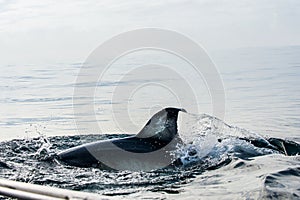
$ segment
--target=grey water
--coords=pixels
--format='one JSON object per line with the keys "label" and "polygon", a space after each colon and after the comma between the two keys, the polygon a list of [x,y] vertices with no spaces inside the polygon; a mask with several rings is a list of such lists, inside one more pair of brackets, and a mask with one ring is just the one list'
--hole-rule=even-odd
{"label": "grey water", "polygon": [[[211,52],[210,56],[216,65],[223,81],[226,96],[225,107],[225,115],[223,119],[214,118],[209,93],[202,80],[198,85],[191,85],[202,95],[199,101],[200,112],[193,117],[181,116],[179,133],[188,144],[178,149],[178,155],[187,166],[171,171],[137,172],[124,171],[120,172],[101,171],[95,168],[79,168],[67,166],[55,161],[55,154],[64,149],[91,141],[124,136],[119,134],[132,134],[137,132],[153,114],[163,107],[170,105],[179,106],[172,93],[162,87],[147,85],[150,81],[161,84],[170,81],[161,76],[156,80],[150,80],[143,76],[137,77],[133,75],[124,81],[119,81],[125,72],[124,68],[149,62],[158,62],[184,69],[188,67],[176,58],[150,52],[134,55],[114,64],[109,76],[96,89],[95,101],[93,102],[94,114],[85,110],[85,104],[80,104],[74,99],[73,92],[82,63],[65,63],[17,66],[13,65],[0,67],[0,86],[1,90],[0,103],[0,127],[1,151],[0,176],[9,179],[97,193],[118,199],[146,198],[151,199],[266,199],[270,198],[289,199],[299,199],[300,159],[298,153],[300,138],[300,96],[300,56],[300,46],[288,46],[275,48],[260,47]],[[113,94],[117,86],[125,91],[133,85],[137,87],[129,98],[114,98]],[[82,110],[80,119],[74,114],[74,106]],[[129,114],[130,122],[126,116],[118,115],[125,107]],[[82,87],[95,87],[87,82]],[[93,123],[98,123],[99,128],[94,128]],[[289,154],[289,147],[295,150]],[[96,115],[95,121],[90,115]]]}

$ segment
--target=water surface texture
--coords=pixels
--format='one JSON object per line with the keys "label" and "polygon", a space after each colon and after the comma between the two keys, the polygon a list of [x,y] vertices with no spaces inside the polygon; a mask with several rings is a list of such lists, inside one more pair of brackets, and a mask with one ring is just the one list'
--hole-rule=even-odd
{"label": "water surface texture", "polygon": [[[300,109],[299,102],[300,84],[299,75],[300,60],[299,56],[300,46],[291,46],[276,48],[253,48],[212,52],[211,57],[216,64],[224,84],[226,99],[225,122],[263,134],[276,137],[291,138],[299,137],[300,125]],[[82,134],[85,130],[78,130],[74,123],[73,100],[73,92],[77,77],[82,63],[60,63],[44,65],[4,66],[0,67],[0,87],[1,91],[0,102],[1,113],[0,122],[1,136],[2,140],[37,136],[35,130],[30,125],[44,126],[43,134],[49,135],[71,135],[75,133]],[[150,82],[145,78],[133,77],[131,81],[123,82],[117,80],[128,65],[141,65],[155,62],[186,69],[190,68],[177,58],[163,56],[160,60],[156,57],[149,58],[143,55],[134,55],[116,64],[111,72],[110,80],[100,84],[96,89],[95,110],[98,120],[103,128],[103,133],[120,132],[111,121],[111,96],[116,85],[120,87],[127,87],[133,84],[139,85]],[[177,102],[173,100],[172,95],[161,88],[153,88],[149,86],[146,91],[137,92],[137,97],[128,102],[128,99],[116,101],[114,105],[121,109],[128,105],[131,111],[130,116],[133,123],[126,131],[131,133],[139,130],[152,115],[165,106],[176,106]],[[209,93],[201,81],[193,88],[200,91],[201,97],[198,101],[200,108],[199,113],[212,114]],[[81,87],[94,87],[95,83],[87,83]],[[88,116],[92,113],[84,113],[84,108],[82,115]],[[83,124],[89,124],[88,119]],[[157,83],[160,80],[152,80]],[[90,130],[85,133],[90,134]]]}
{"label": "water surface texture", "polygon": [[116,171],[101,170],[93,167],[83,168],[67,166],[57,160],[56,153],[64,149],[97,140],[125,137],[129,135],[98,135],[59,136],[47,138],[42,136],[27,140],[14,140],[1,143],[1,149],[0,176],[19,181],[89,192],[97,193],[119,199],[146,198],[154,199],[161,198],[200,198],[256,198],[285,198],[296,199],[300,197],[299,188],[300,168],[300,159],[298,155],[300,151],[300,145],[294,142],[273,138],[266,139],[254,133],[235,127],[229,126],[220,120],[208,115],[199,115],[192,120],[191,127],[192,136],[185,139],[186,144],[178,147],[174,153],[181,162],[176,168],[156,170],[146,172]]}
{"label": "water surface texture", "polygon": [[[252,48],[212,52],[211,57],[216,64],[224,84],[226,99],[225,119],[219,119],[212,115],[210,97],[205,84],[200,83],[197,89],[203,95],[199,101],[200,113],[189,110],[192,115],[180,114],[179,133],[187,144],[179,147],[175,153],[184,164],[175,169],[159,170],[150,172],[110,171],[102,171],[96,168],[78,168],[65,165],[56,160],[56,153],[67,148],[97,140],[119,137],[124,137],[137,132],[153,114],[163,107],[178,105],[171,93],[163,93],[167,90],[146,84],[151,81],[163,83],[163,77],[158,76],[158,80],[150,80],[134,76],[125,81],[115,81],[123,75],[123,69],[131,65],[140,65],[151,60],[181,68],[188,67],[174,58],[170,59],[166,56],[148,55],[134,55],[114,64],[106,81],[97,85],[94,105],[95,113],[86,112],[83,105],[73,105],[73,91],[81,63],[61,63],[44,65],[4,66],[0,68],[0,132],[1,147],[0,168],[0,177],[14,180],[102,194],[118,199],[144,198],[149,199],[179,198],[186,199],[253,199],[266,198],[299,199],[300,165],[299,151],[300,133],[300,79],[300,46],[272,48]],[[146,85],[132,95],[130,100],[123,99],[113,102],[111,97],[116,87],[130,87],[135,84]],[[131,125],[118,127],[114,122],[110,107],[121,109],[129,108]],[[81,118],[74,117],[73,106],[82,108]],[[95,121],[101,127],[101,132],[97,129],[90,129]],[[80,86],[84,88],[94,87],[93,83],[86,83]],[[96,115],[96,121],[89,120],[89,115]],[[87,127],[77,127],[78,120]],[[118,120],[125,121],[129,119],[121,116]]]}

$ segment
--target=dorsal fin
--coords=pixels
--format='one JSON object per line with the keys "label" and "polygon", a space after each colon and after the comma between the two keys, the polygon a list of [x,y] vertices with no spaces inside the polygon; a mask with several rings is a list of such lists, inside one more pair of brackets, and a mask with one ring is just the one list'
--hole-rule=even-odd
{"label": "dorsal fin", "polygon": [[179,108],[173,108],[169,107],[171,108],[166,108],[153,115],[152,117],[143,128],[135,137],[142,138],[151,138],[149,137],[155,138],[159,140],[169,141],[173,139],[177,134],[177,126],[178,112],[180,111],[187,112],[183,109]]}

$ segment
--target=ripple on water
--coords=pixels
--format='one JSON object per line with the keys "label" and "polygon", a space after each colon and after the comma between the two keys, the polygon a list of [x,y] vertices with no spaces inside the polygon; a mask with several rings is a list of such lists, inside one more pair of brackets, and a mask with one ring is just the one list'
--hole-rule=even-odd
{"label": "ripple on water", "polygon": [[[13,140],[1,143],[0,150],[1,157],[0,164],[0,173],[1,177],[20,181],[90,192],[94,192],[110,196],[131,198],[141,193],[155,197],[163,195],[187,195],[186,192],[193,188],[193,193],[201,193],[205,195],[203,188],[206,188],[206,192],[210,193],[219,188],[220,193],[226,186],[225,182],[232,183],[227,187],[235,187],[243,182],[242,177],[249,173],[248,177],[249,181],[248,187],[249,191],[258,187],[254,182],[261,182],[261,189],[263,189],[265,197],[297,197],[297,193],[299,178],[299,167],[290,168],[271,174],[266,170],[260,173],[266,177],[263,183],[256,173],[260,171],[261,165],[253,158],[270,155],[272,153],[280,154],[280,151],[275,150],[262,147],[257,147],[248,140],[231,137],[221,139],[205,154],[200,153],[201,148],[194,145],[203,145],[204,143],[196,143],[187,145],[178,151],[178,156],[182,156],[182,160],[187,159],[193,160],[185,166],[177,169],[169,169],[146,172],[116,171],[107,171],[96,168],[81,168],[63,165],[58,162],[54,159],[57,152],[75,146],[85,143],[97,140],[109,139],[117,137],[125,137],[129,135],[121,134],[123,135],[85,135],[49,137],[51,138],[40,137],[27,140]],[[233,194],[242,197],[240,189],[235,188]],[[286,191],[286,188],[290,188],[293,192]],[[290,165],[287,161],[286,168]]]}

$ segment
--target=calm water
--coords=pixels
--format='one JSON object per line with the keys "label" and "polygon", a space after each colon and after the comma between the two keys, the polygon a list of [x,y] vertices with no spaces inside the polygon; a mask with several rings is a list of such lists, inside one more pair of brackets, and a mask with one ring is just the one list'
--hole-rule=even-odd
{"label": "calm water", "polygon": [[[81,117],[74,117],[73,108],[73,91],[81,63],[63,63],[47,65],[2,66],[0,70],[0,86],[1,90],[0,105],[0,126],[2,143],[1,176],[17,180],[73,189],[95,192],[121,198],[174,198],[195,199],[195,195],[200,198],[251,199],[275,197],[295,199],[299,198],[300,165],[299,156],[285,156],[283,151],[254,145],[239,138],[256,139],[275,137],[300,142],[300,136],[300,79],[300,46],[275,48],[253,48],[223,51],[211,53],[211,57],[217,66],[224,84],[226,97],[225,118],[220,121],[208,115],[198,115],[196,119],[184,118],[180,119],[180,134],[188,142],[196,142],[180,149],[180,157],[187,162],[187,167],[178,171],[163,171],[144,173],[121,172],[113,173],[90,168],[84,169],[67,167],[53,161],[53,155],[62,149],[97,139],[104,139],[108,137],[122,137],[111,135],[89,135],[100,132],[92,126],[96,122],[101,128],[101,133],[134,133],[140,129],[150,117],[162,107],[171,106],[189,107],[177,99],[161,87],[145,84],[151,81],[160,84],[172,81],[158,74],[156,80],[133,76],[123,81],[115,82],[132,66],[154,61],[184,69],[189,67],[175,58],[171,59],[166,55],[152,53],[138,54],[115,63],[105,80],[95,89],[94,114],[84,110],[86,105],[75,100],[75,105],[82,110]],[[212,114],[210,97],[202,79],[194,86],[201,96],[199,101],[200,113]],[[117,87],[125,90],[133,85],[138,87],[128,99],[117,98],[117,102],[112,100],[112,95]],[[122,115],[118,116],[118,111],[127,108],[131,122],[127,124],[128,117]],[[81,86],[87,88],[95,86],[87,82]],[[92,121],[90,116],[96,114],[96,119]],[[188,154],[192,148],[197,154]],[[47,170],[53,168],[56,173]],[[231,125],[227,127],[223,121]],[[65,136],[76,134],[80,136]],[[49,137],[48,141],[42,138]],[[208,126],[214,127],[207,130]],[[110,112],[113,107],[114,113]]]}
{"label": "calm water", "polygon": [[[300,47],[267,48],[259,48],[232,50],[211,53],[211,57],[216,64],[223,80],[226,97],[226,106],[225,121],[230,124],[248,129],[264,135],[287,138],[298,138],[300,129],[299,119],[300,108],[299,104],[300,82],[299,76],[300,72]],[[74,123],[73,104],[72,98],[75,83],[81,64],[60,63],[53,65],[47,65],[1,66],[0,71],[0,86],[1,90],[0,103],[1,114],[0,118],[1,140],[31,137],[37,136],[37,129],[48,136],[57,135],[73,135],[78,130]],[[146,91],[140,91],[132,101],[120,100],[115,104],[118,110],[128,106],[133,124],[122,131],[133,133],[139,130],[150,117],[162,107],[171,105],[178,106],[177,102],[163,96],[164,91],[160,89],[156,90],[150,87]],[[109,81],[102,87],[98,87],[95,108],[98,121],[103,128],[103,133],[120,132],[111,121],[111,95],[114,91],[116,84],[126,87],[130,82],[114,82],[118,77],[111,76]],[[133,55],[134,59],[129,57],[123,64],[115,63],[115,70],[110,74],[124,73],[123,68],[129,65],[137,65],[153,62],[153,58]],[[200,84],[193,87],[200,92],[200,108],[199,113],[211,114],[210,96],[200,80]],[[184,64],[178,60],[171,58],[172,64],[179,63],[177,67],[185,69]],[[137,77],[133,77],[138,80],[135,84],[139,86],[144,82]],[[169,57],[164,57],[162,63],[166,63]],[[189,105],[180,105],[188,109]],[[89,134],[93,130],[84,132]],[[83,130],[77,133],[82,134]]]}

